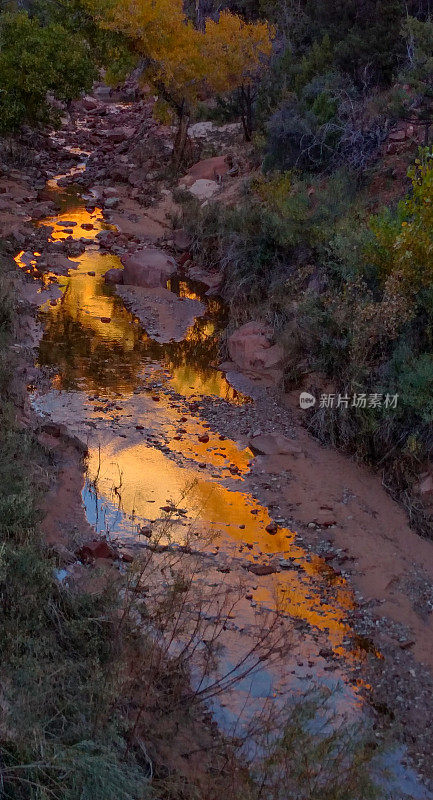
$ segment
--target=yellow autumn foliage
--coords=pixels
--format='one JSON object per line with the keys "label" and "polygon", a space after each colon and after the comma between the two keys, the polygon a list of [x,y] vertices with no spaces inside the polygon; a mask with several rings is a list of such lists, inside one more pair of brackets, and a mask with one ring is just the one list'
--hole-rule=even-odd
{"label": "yellow autumn foliage", "polygon": [[155,86],[157,92],[163,91],[175,106],[184,103],[193,106],[201,92],[222,92],[234,89],[249,81],[260,64],[262,58],[270,55],[272,31],[267,22],[246,23],[239,16],[226,12],[221,12],[218,22],[208,20],[204,31],[199,30],[186,18],[181,0],[85,0],[86,5],[102,28],[118,32],[126,36],[134,52],[145,60],[145,78]]}

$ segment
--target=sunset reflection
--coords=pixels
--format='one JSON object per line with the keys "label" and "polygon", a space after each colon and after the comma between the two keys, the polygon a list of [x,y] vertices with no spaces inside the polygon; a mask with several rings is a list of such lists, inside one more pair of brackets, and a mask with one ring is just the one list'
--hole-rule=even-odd
{"label": "sunset reflection", "polygon": [[[135,541],[145,523],[180,543],[193,539],[200,546],[226,553],[250,578],[255,605],[276,609],[326,635],[334,652],[352,661],[362,655],[354,639],[348,651],[346,645],[352,634],[346,617],[354,605],[353,596],[344,579],[336,575],[321,558],[307,553],[297,542],[295,533],[283,527],[273,537],[265,529],[271,520],[268,511],[248,494],[238,490],[250,468],[252,452],[221,436],[190,409],[190,401],[210,394],[232,402],[246,402],[213,366],[218,360],[218,333],[224,325],[224,310],[219,299],[206,297],[199,286],[173,278],[169,287],[178,294],[206,302],[206,313],[190,327],[183,341],[162,345],[151,339],[124,306],[112,286],[106,284],[103,277],[107,269],[122,267],[118,256],[102,254],[95,245],[88,245],[84,254],[73,259],[78,268],[57,279],[63,295],[55,306],[47,302],[42,311],[45,326],[39,354],[40,363],[55,368],[52,384],[59,399],[66,388],[75,399],[70,408],[61,412],[71,426],[89,425],[88,479],[83,494],[89,519],[98,531]],[[105,227],[101,211],[88,212],[74,200],[58,215],[42,221],[52,229],[52,239],[93,237]],[[245,568],[253,563],[275,565],[275,574],[258,577]],[[41,398],[50,414],[59,410],[55,394]]]}

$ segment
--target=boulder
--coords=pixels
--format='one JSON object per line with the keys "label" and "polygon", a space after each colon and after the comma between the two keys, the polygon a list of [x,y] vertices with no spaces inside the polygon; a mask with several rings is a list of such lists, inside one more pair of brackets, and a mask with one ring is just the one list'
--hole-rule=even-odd
{"label": "boulder", "polygon": [[199,267],[193,266],[188,269],[188,274],[190,278],[204,284],[208,287],[207,295],[216,295],[221,288],[224,280],[224,273],[221,271],[209,271],[200,269]]}
{"label": "boulder", "polygon": [[47,253],[47,264],[48,270],[57,275],[67,275],[70,269],[77,269],[78,265],[78,262],[70,260],[68,257],[60,253]]}
{"label": "boulder", "polygon": [[[205,312],[205,306],[199,300],[188,298],[181,298],[163,287],[146,288],[134,286],[118,286],[116,290],[128,309],[138,318],[150,337],[161,343],[173,341],[181,342],[185,337],[187,332],[197,317],[202,316]],[[160,398],[156,395],[151,398],[157,402]]]}
{"label": "boulder", "polygon": [[100,108],[100,103],[96,98],[86,95],[88,96],[84,96],[81,100],[81,106],[86,110],[92,111]]}
{"label": "boulder", "polygon": [[202,201],[206,200],[212,197],[219,188],[219,184],[215,180],[205,179],[199,179],[190,185],[189,190],[191,194],[199,200]]}
{"label": "boulder", "polygon": [[262,455],[289,454],[298,454],[302,453],[301,447],[292,440],[280,434],[271,434],[262,434],[254,436],[249,440],[249,446],[253,451],[255,453]]}
{"label": "boulder", "polygon": [[394,142],[400,142],[405,140],[406,138],[406,129],[404,128],[397,128],[389,133],[388,140]]}
{"label": "boulder", "polygon": [[115,559],[117,555],[116,551],[111,547],[105,539],[88,542],[81,547],[77,552],[78,557],[83,561],[91,561],[95,559]]}
{"label": "boulder", "polygon": [[252,563],[247,566],[248,571],[258,576],[264,576],[273,574],[279,571],[277,567],[272,565],[260,564],[256,564]]}
{"label": "boulder", "polygon": [[278,369],[282,365],[284,353],[280,345],[271,345],[272,332],[269,327],[260,322],[253,321],[243,325],[228,338],[228,348],[231,360],[243,371],[260,372]]}
{"label": "boulder", "polygon": [[123,270],[119,268],[110,268],[104,275],[104,279],[106,283],[111,284],[119,284],[123,283]]}
{"label": "boulder", "polygon": [[174,259],[164,251],[157,248],[147,248],[126,256],[121,260],[124,266],[123,277],[123,281],[124,285],[136,286],[146,288],[165,287],[168,279],[176,272],[177,265]]}
{"label": "boulder", "polygon": [[55,207],[54,203],[49,201],[45,202],[40,202],[33,206],[32,211],[32,215],[33,219],[37,220],[42,219],[51,215],[55,213]]}
{"label": "boulder", "polygon": [[230,168],[225,156],[216,156],[216,157],[205,159],[198,162],[191,167],[186,174],[180,181],[180,184],[186,186],[190,186],[199,179],[204,179],[214,181],[219,181],[227,173]]}
{"label": "boulder", "polygon": [[177,229],[173,231],[173,242],[174,246],[179,252],[183,252],[188,251],[191,245],[191,236],[183,229]]}
{"label": "boulder", "polygon": [[428,475],[422,479],[416,488],[419,494],[424,495],[429,495],[433,494],[433,479],[431,475]]}
{"label": "boulder", "polygon": [[111,209],[116,208],[119,204],[119,198],[117,197],[109,197],[103,200],[103,205],[105,209]]}
{"label": "boulder", "polygon": [[128,126],[117,126],[105,131],[105,137],[111,141],[109,142],[120,143],[127,139],[131,138],[135,133],[135,128]]}

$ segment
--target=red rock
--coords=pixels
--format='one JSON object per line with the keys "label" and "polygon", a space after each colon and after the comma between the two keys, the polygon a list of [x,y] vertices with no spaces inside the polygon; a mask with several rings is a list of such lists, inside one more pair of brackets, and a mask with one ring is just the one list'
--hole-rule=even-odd
{"label": "red rock", "polygon": [[260,322],[252,321],[242,326],[228,338],[228,349],[231,360],[242,370],[256,372],[260,372],[281,367],[283,360],[283,349],[278,345],[271,345],[272,332],[269,327]]}
{"label": "red rock", "polygon": [[249,447],[255,452],[264,455],[287,454],[298,454],[302,453],[301,447],[294,441],[280,434],[274,434],[262,434],[252,437],[249,442]]}
{"label": "red rock", "polygon": [[273,574],[277,572],[277,568],[271,565],[257,564],[248,564],[247,570],[258,576],[263,576]]}
{"label": "red rock", "polygon": [[185,251],[188,251],[191,244],[191,236],[183,229],[177,229],[173,231],[173,243],[175,248],[189,257],[189,254],[185,253]]}
{"label": "red rock", "polygon": [[115,284],[121,284],[123,281],[123,269],[112,268],[107,271],[104,275],[104,279],[106,283]]}
{"label": "red rock", "polygon": [[102,323],[109,323],[111,322],[111,318],[107,317],[101,317],[100,319]]}
{"label": "red rock", "polygon": [[390,132],[388,136],[389,141],[396,142],[400,142],[405,140],[406,136],[406,132],[405,128],[401,128],[397,129],[394,129],[396,130]]}
{"label": "red rock", "polygon": [[189,252],[185,252],[178,258],[178,263],[180,267],[184,267],[191,259],[191,255]]}
{"label": "red rock", "polygon": [[195,181],[205,179],[215,181],[219,180],[228,172],[230,168],[225,156],[217,156],[199,161],[190,168],[185,176],[181,179],[180,183],[187,186],[191,186]]}
{"label": "red rock", "polygon": [[165,287],[168,279],[176,272],[177,265],[174,259],[164,251],[157,248],[148,248],[123,257],[122,262],[124,266],[123,277],[123,283],[126,285],[139,286],[147,288]]}
{"label": "red rock", "polygon": [[142,526],[139,531],[139,533],[147,538],[151,538],[152,534],[152,530],[151,526],[147,525],[148,526]]}
{"label": "red rock", "polygon": [[94,227],[95,226],[91,223],[81,223],[81,228],[85,230],[92,230]]}
{"label": "red rock", "polygon": [[198,436],[198,440],[203,443],[208,443],[209,441],[209,437],[207,434],[203,434]]}
{"label": "red rock", "polygon": [[100,108],[100,102],[96,98],[89,96],[84,96],[80,101],[76,101],[77,103],[79,102],[82,107],[86,110],[95,110]]}
{"label": "red rock", "polygon": [[93,271],[88,271],[87,275],[88,273],[88,275],[93,277],[94,276],[97,274]]}
{"label": "red rock", "polygon": [[83,561],[87,561],[95,559],[114,559],[118,556],[115,551],[104,538],[100,540],[96,540],[87,543],[81,547],[77,553],[78,557]]}
{"label": "red rock", "polygon": [[278,530],[278,526],[276,522],[272,521],[267,525],[265,529],[269,534],[274,535],[276,534]]}

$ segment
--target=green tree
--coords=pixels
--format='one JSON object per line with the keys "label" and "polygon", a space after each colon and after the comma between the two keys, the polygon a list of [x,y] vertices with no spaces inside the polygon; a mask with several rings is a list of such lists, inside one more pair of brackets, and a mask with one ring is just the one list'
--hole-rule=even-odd
{"label": "green tree", "polygon": [[68,102],[78,96],[81,91],[90,89],[95,76],[95,68],[89,46],[79,34],[74,34],[57,22],[43,25],[37,17],[31,18],[26,11],[4,13],[0,15],[0,133],[16,132],[24,123],[34,125],[49,121],[51,110],[47,97],[49,92],[58,100]]}
{"label": "green tree", "polygon": [[374,244],[367,250],[370,261],[378,268],[379,275],[384,282],[392,278],[398,282],[401,294],[409,296],[433,285],[433,153],[428,148],[420,149],[420,156],[407,172],[412,184],[412,191],[403,198],[398,205],[397,212],[393,213],[388,210],[371,219],[371,228],[375,236]]}

